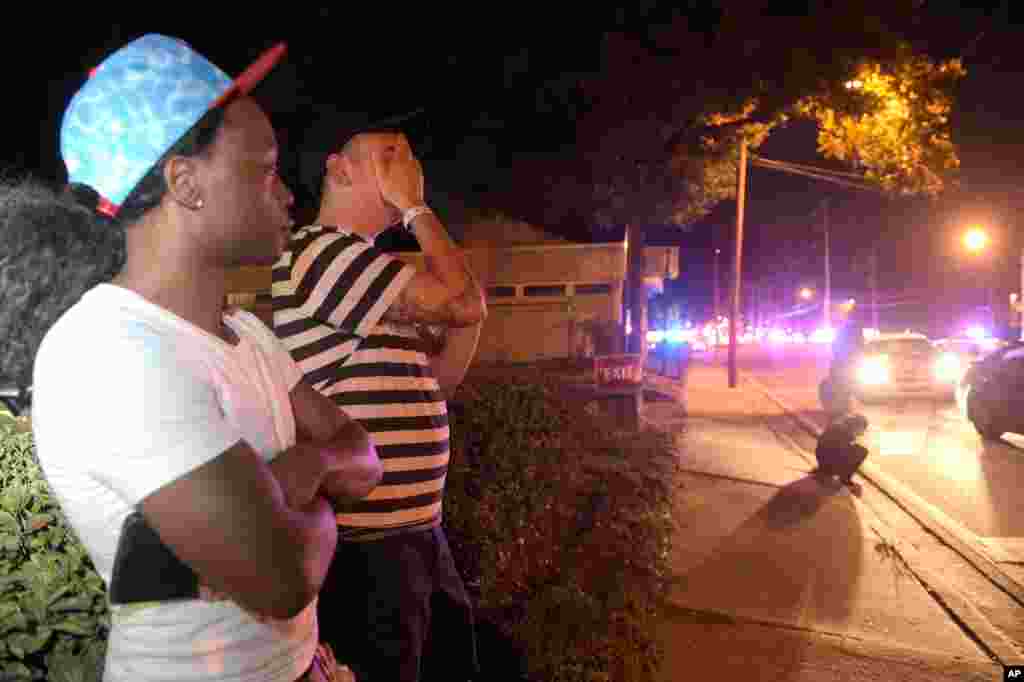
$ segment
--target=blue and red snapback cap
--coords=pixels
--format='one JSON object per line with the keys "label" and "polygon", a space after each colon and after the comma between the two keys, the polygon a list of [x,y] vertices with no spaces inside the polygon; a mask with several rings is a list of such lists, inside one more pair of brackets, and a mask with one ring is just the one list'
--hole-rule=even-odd
{"label": "blue and red snapback cap", "polygon": [[182,40],[158,34],[147,34],[129,43],[111,54],[92,70],[88,79],[73,97],[64,112],[61,129],[61,156],[68,172],[68,182],[89,185],[100,194],[99,211],[114,218],[124,201],[149,170],[211,109],[224,105],[236,96],[248,94],[283,57],[287,46],[282,42],[266,51],[234,80]]}

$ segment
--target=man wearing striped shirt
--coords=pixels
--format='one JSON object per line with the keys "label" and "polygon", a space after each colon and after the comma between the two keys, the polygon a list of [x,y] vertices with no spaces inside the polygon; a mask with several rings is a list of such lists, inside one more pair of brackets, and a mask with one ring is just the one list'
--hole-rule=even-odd
{"label": "man wearing striped shirt", "polygon": [[[374,493],[338,513],[339,545],[319,599],[322,635],[362,681],[421,680],[425,649],[430,648],[432,660],[444,661],[443,679],[469,679],[477,668],[471,604],[451,557],[441,525],[443,493],[449,455],[449,429],[445,398],[462,379],[474,351],[486,310],[483,292],[443,226],[425,204],[423,170],[402,133],[366,129],[347,132],[307,158],[307,182],[322,195],[317,223],[298,230],[273,270],[274,328],[302,370],[306,380],[368,429],[384,467],[384,477]],[[376,248],[374,238],[399,220],[415,235],[424,254],[425,269],[419,270]],[[446,328],[444,348],[432,353],[428,335],[417,331],[428,325]]]}

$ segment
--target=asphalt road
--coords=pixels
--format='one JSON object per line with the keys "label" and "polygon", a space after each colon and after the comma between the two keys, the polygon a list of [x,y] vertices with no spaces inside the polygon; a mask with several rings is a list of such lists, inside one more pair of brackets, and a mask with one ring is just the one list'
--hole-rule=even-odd
{"label": "asphalt road", "polygon": [[[953,401],[898,399],[870,405],[859,405],[858,410],[868,418],[871,458],[883,471],[911,488],[915,493],[967,529],[1007,561],[1024,561],[1024,493],[1018,486],[1024,485],[1024,435],[1007,435],[998,443],[985,443],[960,413]],[[828,369],[828,349],[790,346],[766,348],[740,347],[738,364],[741,374],[754,378],[791,407],[820,426],[826,422],[817,397],[817,385]],[[727,356],[723,349],[718,357],[724,366]]]}

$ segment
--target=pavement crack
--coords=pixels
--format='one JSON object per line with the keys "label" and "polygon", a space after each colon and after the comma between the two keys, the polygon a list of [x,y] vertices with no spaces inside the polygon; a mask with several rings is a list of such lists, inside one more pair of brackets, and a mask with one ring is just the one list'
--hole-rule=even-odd
{"label": "pavement crack", "polygon": [[916,576],[914,571],[894,543],[888,540],[873,528],[872,528],[880,538],[875,544],[874,548],[877,555],[882,559],[889,562],[893,567],[896,578],[905,578],[913,580]]}

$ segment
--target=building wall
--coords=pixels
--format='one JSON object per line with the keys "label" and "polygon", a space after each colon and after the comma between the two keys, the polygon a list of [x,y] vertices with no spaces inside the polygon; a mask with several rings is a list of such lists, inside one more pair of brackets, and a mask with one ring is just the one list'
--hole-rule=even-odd
{"label": "building wall", "polygon": [[[593,344],[585,330],[584,320],[605,321],[621,321],[621,282],[594,283],[562,284],[566,292],[564,296],[533,296],[526,293],[534,287],[527,285],[512,287],[489,287],[488,302],[489,315],[482,332],[476,362],[487,363],[516,362],[593,354]],[[517,290],[514,296],[503,295],[513,288]],[[570,311],[570,299],[575,313]],[[582,293],[573,294],[574,289]]]}
{"label": "building wall", "polygon": [[[592,352],[592,344],[585,329],[585,321],[622,322],[622,306],[626,264],[625,250],[622,243],[583,244],[548,242],[544,244],[503,246],[480,246],[461,250],[478,279],[487,290],[489,315],[482,331],[476,359],[480,363],[519,362],[567,356]],[[229,282],[229,302],[236,302],[252,309],[265,320],[269,320],[270,268],[244,268],[233,272]],[[650,289],[659,290],[664,277],[678,277],[678,249],[674,247],[648,247],[645,251],[645,277]],[[394,255],[419,267],[423,266],[421,252],[402,252]]]}

